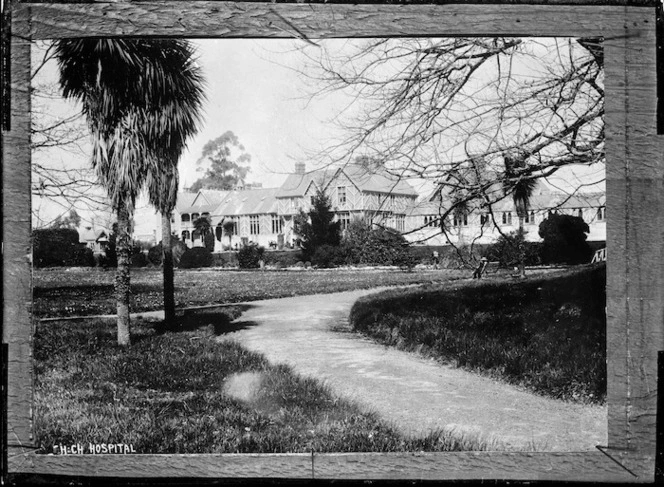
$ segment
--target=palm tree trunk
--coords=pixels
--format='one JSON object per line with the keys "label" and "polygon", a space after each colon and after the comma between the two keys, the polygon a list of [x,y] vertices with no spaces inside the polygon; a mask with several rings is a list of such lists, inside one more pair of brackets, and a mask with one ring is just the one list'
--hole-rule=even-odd
{"label": "palm tree trunk", "polygon": [[519,261],[518,265],[519,267],[519,275],[522,279],[526,277],[525,270],[525,244],[524,221],[524,216],[522,213],[519,217],[519,232],[520,236],[519,241],[518,255]]}
{"label": "palm tree trunk", "polygon": [[130,218],[128,208],[121,202],[117,212],[117,225],[118,229],[116,242],[117,262],[117,267],[115,281],[115,288],[117,312],[117,332],[118,344],[122,346],[126,346],[130,345],[130,316],[129,312],[130,304],[130,246],[129,223]]}
{"label": "palm tree trunk", "polygon": [[163,274],[164,319],[164,324],[167,329],[174,329],[175,325],[175,309],[174,286],[174,271],[173,254],[171,244],[171,213],[162,213],[162,252]]}

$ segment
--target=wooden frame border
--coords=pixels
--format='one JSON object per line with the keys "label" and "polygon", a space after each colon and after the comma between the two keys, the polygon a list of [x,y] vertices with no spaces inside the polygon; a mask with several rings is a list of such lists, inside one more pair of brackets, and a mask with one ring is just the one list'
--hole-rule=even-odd
{"label": "wooden frame border", "polygon": [[[664,349],[664,186],[664,136],[656,134],[657,81],[656,76],[655,6],[598,5],[498,5],[490,4],[400,5],[300,4],[148,1],[76,4],[13,3],[12,9],[11,65],[11,129],[3,132],[3,237],[4,343],[8,344],[8,416],[9,472],[76,476],[135,477],[189,477],[408,479],[482,479],[625,481],[650,482],[654,479],[657,381],[657,352]],[[605,88],[608,212],[607,316],[608,378],[608,448],[582,453],[518,453],[496,452],[378,454],[54,456],[32,454],[32,349],[30,237],[30,44],[32,40],[76,36],[291,37],[285,19],[307,37],[451,35],[598,36],[605,37]]]}

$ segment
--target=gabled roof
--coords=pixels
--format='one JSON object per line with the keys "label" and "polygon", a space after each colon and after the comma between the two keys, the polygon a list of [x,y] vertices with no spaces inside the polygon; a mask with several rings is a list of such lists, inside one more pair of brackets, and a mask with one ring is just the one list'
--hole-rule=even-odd
{"label": "gabled roof", "polygon": [[293,174],[289,174],[285,181],[278,190],[275,195],[277,198],[296,197],[304,196],[312,183],[318,188],[322,187],[327,179],[325,170],[319,170],[302,174],[297,173]]}
{"label": "gabled roof", "polygon": [[419,195],[409,183],[400,178],[393,176],[386,171],[381,169],[370,169],[358,164],[347,164],[335,173],[335,178],[339,173],[343,173],[362,191],[380,193],[386,193],[416,197]]}
{"label": "gabled roof", "polygon": [[348,164],[339,168],[327,168],[303,174],[290,174],[277,193],[277,198],[304,196],[312,183],[319,188],[327,189],[340,174],[344,174],[359,190],[367,192],[387,193],[417,197],[418,193],[407,182],[392,176],[383,169],[370,169],[358,164]]}
{"label": "gabled roof", "polygon": [[107,239],[107,232],[103,229],[94,229],[91,227],[84,227],[79,233],[79,242],[82,243],[96,242],[101,240],[106,241]]}
{"label": "gabled roof", "polygon": [[237,190],[230,192],[211,214],[214,216],[219,216],[223,215],[228,216],[266,214],[277,213],[277,204],[276,195],[280,188],[261,188],[259,189]]}
{"label": "gabled roof", "polygon": [[186,213],[186,211],[182,211],[186,208],[190,207],[196,198],[199,193],[183,192],[178,192],[177,196],[177,200],[176,204],[175,209],[178,213]]}

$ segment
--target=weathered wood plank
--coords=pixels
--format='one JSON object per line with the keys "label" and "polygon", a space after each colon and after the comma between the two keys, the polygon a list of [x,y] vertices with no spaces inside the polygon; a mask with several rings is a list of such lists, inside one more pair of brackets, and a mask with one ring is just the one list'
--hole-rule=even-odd
{"label": "weathered wood plank", "polygon": [[624,35],[623,24],[625,13],[643,11],[640,7],[579,6],[572,10],[569,6],[555,5],[538,5],[525,7],[516,5],[397,5],[305,4],[285,4],[200,1],[190,3],[162,2],[71,4],[21,4],[16,7],[18,16],[31,16],[30,31],[22,33],[35,39],[93,35],[126,36],[147,35],[151,36],[218,37],[256,37],[289,38],[303,35],[309,38],[327,38],[357,36],[448,35],[497,35],[586,36],[603,35],[607,37]]}
{"label": "weathered wood plank", "polygon": [[[29,178],[29,48],[21,36],[33,39],[99,35],[136,35],[206,37],[293,37],[295,29],[310,38],[391,35],[545,35],[606,37],[606,116],[608,239],[607,311],[608,315],[609,437],[611,452],[645,481],[652,480],[654,463],[657,351],[664,349],[664,265],[664,212],[663,169],[664,137],[655,135],[654,9],[627,7],[464,5],[312,5],[200,1],[188,3],[166,2],[73,4],[22,4],[15,7],[12,72],[12,131],[5,134],[3,185],[4,227],[13,229],[5,234],[3,287],[5,295],[3,340],[10,345],[9,440],[12,445],[31,445],[32,371],[31,361],[30,274],[26,259],[29,248],[30,183]],[[629,480],[622,469],[600,452],[577,454],[483,453],[472,454],[352,455],[317,455],[314,459],[314,474],[326,478],[503,478],[527,480]],[[174,477],[261,477],[306,478],[311,474],[311,459],[306,456],[240,455],[236,457],[221,455],[144,455],[116,457],[15,455],[10,458],[10,471],[75,475]]]}
{"label": "weathered wood plank", "polygon": [[312,454],[217,454],[155,455],[151,454],[121,455],[45,455],[30,453],[9,456],[9,471],[34,474],[39,474],[96,477],[195,478],[271,478],[308,479],[312,478]]}
{"label": "weathered wood plank", "polygon": [[33,386],[32,365],[32,341],[33,329],[30,315],[32,290],[30,256],[31,211],[30,188],[31,177],[30,164],[30,45],[28,41],[12,36],[11,43],[11,130],[3,132],[3,164],[2,179],[3,227],[3,342],[8,344],[8,392],[7,415],[8,427],[8,445],[33,446],[32,428]]}
{"label": "weathered wood plank", "polygon": [[654,472],[657,351],[664,349],[664,302],[662,294],[664,287],[664,232],[664,186],[663,136],[656,136],[656,80],[654,31],[640,29],[641,22],[630,13],[625,19],[625,36],[605,42],[606,78],[605,86],[607,174],[607,241],[608,253],[607,276],[607,349],[609,442],[614,454],[625,466],[650,481]]}
{"label": "weathered wood plank", "polygon": [[456,479],[460,480],[496,478],[506,480],[545,480],[550,481],[563,480],[629,482],[638,480],[600,451],[579,453],[471,452],[391,454],[314,454],[314,468],[315,478],[330,479],[386,479],[439,480]]}

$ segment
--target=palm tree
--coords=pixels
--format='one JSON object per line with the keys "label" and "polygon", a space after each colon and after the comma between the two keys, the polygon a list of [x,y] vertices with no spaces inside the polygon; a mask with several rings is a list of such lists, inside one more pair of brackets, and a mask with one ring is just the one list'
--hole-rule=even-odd
{"label": "palm tree", "polygon": [[[209,236],[212,232],[212,227],[210,219],[208,216],[201,216],[193,221],[194,232],[200,236],[204,246],[212,251],[214,249],[209,249]],[[214,239],[212,239],[212,245],[214,245]]]}
{"label": "palm tree", "polygon": [[130,253],[130,237],[129,224],[137,197],[144,185],[150,168],[159,167],[159,153],[153,150],[154,133],[149,132],[145,122],[159,112],[166,120],[168,112],[176,106],[171,90],[173,79],[180,75],[167,69],[168,45],[174,41],[108,38],[102,39],[82,38],[78,39],[61,39],[56,42],[56,55],[60,69],[60,83],[64,97],[80,100],[92,137],[93,150],[91,161],[101,184],[106,188],[110,202],[117,214],[118,231],[116,244],[118,261],[115,283],[117,310],[118,343],[125,346],[130,343],[129,299],[130,293],[129,259]]}
{"label": "palm tree", "polygon": [[150,135],[150,144],[155,154],[157,164],[148,169],[146,184],[150,201],[161,214],[164,312],[164,325],[172,330],[175,326],[175,309],[173,256],[171,238],[171,217],[177,201],[178,179],[178,161],[186,143],[186,139],[195,134],[200,120],[201,105],[203,100],[203,79],[199,69],[193,61],[193,51],[186,41],[170,41],[163,51],[165,59],[164,64],[170,78],[170,91],[173,99],[159,111],[146,113],[145,129]]}
{"label": "palm tree", "polygon": [[504,189],[506,195],[511,194],[515,207],[519,222],[519,228],[516,239],[518,247],[518,256],[519,260],[518,265],[520,277],[525,277],[525,240],[524,221],[529,209],[530,201],[537,184],[536,180],[528,177],[524,170],[527,169],[526,157],[522,155],[505,154],[504,159],[505,170]]}

